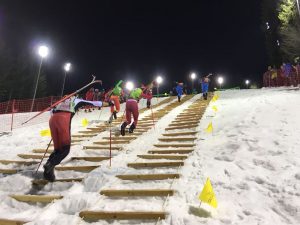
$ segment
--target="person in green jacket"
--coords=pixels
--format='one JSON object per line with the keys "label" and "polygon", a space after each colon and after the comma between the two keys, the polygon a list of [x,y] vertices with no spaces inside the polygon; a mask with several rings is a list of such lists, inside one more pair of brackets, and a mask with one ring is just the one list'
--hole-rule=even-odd
{"label": "person in green jacket", "polygon": [[123,94],[123,91],[121,86],[123,82],[121,79],[109,93],[108,92],[109,101],[112,101],[114,104],[114,106],[111,106],[111,112],[113,115],[115,120],[116,118],[117,120],[117,114],[120,110],[120,96],[124,95]]}

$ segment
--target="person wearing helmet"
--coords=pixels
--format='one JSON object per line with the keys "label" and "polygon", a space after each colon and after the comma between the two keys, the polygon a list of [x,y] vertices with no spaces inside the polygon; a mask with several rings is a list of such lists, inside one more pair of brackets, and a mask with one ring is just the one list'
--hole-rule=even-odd
{"label": "person wearing helmet", "polygon": [[[133,132],[137,125],[138,121],[139,112],[138,107],[138,102],[141,97],[143,97],[143,92],[141,88],[136,88],[130,92],[128,99],[127,99],[125,108],[126,114],[126,119],[121,126],[121,135],[124,136],[125,134],[125,130],[126,126],[130,124],[129,133],[133,133]],[[131,125],[131,122],[131,117],[133,116],[134,121]]]}

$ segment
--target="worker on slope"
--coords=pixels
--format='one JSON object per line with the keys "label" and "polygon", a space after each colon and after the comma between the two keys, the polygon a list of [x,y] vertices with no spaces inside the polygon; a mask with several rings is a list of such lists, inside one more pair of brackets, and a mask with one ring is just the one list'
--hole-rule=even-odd
{"label": "worker on slope", "polygon": [[183,83],[181,83],[177,82],[177,85],[175,89],[177,93],[178,101],[179,103],[181,100],[181,98],[183,94]]}
{"label": "worker on slope", "polygon": [[202,80],[201,84],[202,92],[204,100],[207,100],[208,94],[209,84],[210,80],[209,77],[213,74],[210,74],[202,78]]}

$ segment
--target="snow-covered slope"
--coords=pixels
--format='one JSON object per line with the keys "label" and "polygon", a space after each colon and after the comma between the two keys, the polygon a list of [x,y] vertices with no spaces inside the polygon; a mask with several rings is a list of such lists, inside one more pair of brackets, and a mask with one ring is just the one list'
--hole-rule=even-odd
{"label": "snow-covered slope", "polygon": [[[184,166],[178,171],[183,176],[173,183],[173,188],[178,191],[175,195],[167,199],[164,206],[170,215],[162,224],[182,225],[203,223],[210,224],[300,224],[300,154],[299,150],[300,136],[300,91],[296,89],[282,89],[274,89],[225,91],[220,93],[220,98],[215,102],[211,102],[197,129],[199,131],[196,149],[185,162]],[[31,185],[30,178],[23,175],[16,175],[4,177],[0,174],[0,218],[14,218],[26,220],[36,219],[32,224],[86,224],[78,218],[78,212],[86,208],[106,209],[111,207],[115,209],[126,210],[129,203],[126,199],[109,204],[109,200],[100,196],[98,192],[101,187],[122,187],[123,184],[113,176],[118,173],[131,173],[125,164],[136,160],[136,155],[150,149],[167,125],[184,109],[200,96],[197,96],[172,111],[158,122],[155,128],[149,131],[128,145],[123,152],[115,156],[112,161],[112,168],[104,166],[91,172],[88,177],[83,183],[47,185],[43,191],[53,194],[63,194],[65,198],[45,207],[41,205],[21,203],[6,197],[11,193],[25,193]],[[41,124],[33,127],[19,130],[12,135],[0,137],[0,145],[1,159],[13,159],[19,153],[29,152],[32,148],[45,147],[48,139],[39,138],[39,130],[47,128],[47,124]],[[214,209],[203,203],[199,211],[199,204],[198,195],[202,188],[206,177],[210,177],[218,202],[218,208]],[[144,209],[150,210],[162,207],[161,202],[154,198],[149,198],[148,202],[144,201],[133,200],[133,208],[139,205]],[[80,129],[80,120],[85,117],[90,120],[97,120],[92,115],[100,112],[92,112],[89,117],[83,114],[73,119],[73,127],[75,131]],[[213,134],[208,134],[204,130],[211,121],[213,125]],[[76,145],[72,150],[75,155],[80,154],[81,145]],[[108,118],[109,112],[104,111],[100,118]],[[214,112],[210,107],[214,105],[218,106],[218,112]],[[60,173],[61,178],[71,174]],[[164,186],[164,182],[160,181],[158,185]],[[137,188],[144,188],[141,182]],[[108,224],[103,221],[94,224]],[[72,176],[76,176],[76,172],[72,172]],[[102,204],[104,199],[108,204]],[[120,224],[116,221],[112,224]]]}

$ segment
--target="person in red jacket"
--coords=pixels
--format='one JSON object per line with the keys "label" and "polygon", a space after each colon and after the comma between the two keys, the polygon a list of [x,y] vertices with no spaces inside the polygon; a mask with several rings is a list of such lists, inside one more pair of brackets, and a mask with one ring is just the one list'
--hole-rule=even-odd
{"label": "person in red jacket", "polygon": [[[85,98],[85,100],[89,101],[93,101],[94,95],[94,88],[90,88],[86,93]],[[87,112],[87,108],[90,113],[91,111],[92,106],[86,106],[85,108],[85,112]]]}

